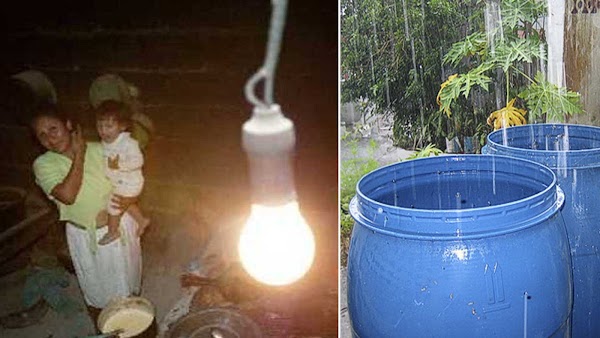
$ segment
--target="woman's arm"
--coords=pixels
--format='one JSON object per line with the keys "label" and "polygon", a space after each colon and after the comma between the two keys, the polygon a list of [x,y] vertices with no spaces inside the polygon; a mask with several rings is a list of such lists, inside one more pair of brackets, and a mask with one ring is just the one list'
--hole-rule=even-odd
{"label": "woman's arm", "polygon": [[68,173],[62,182],[58,184],[51,190],[50,194],[59,201],[68,205],[74,204],[82,184],[84,163],[86,148],[86,144],[83,139],[80,126],[78,126],[76,130],[72,134],[72,149],[74,155],[70,169]]}

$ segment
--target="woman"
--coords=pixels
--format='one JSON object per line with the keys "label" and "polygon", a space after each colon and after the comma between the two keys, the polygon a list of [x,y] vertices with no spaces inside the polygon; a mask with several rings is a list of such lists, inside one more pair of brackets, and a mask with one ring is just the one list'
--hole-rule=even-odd
{"label": "woman", "polygon": [[[80,126],[74,126],[70,120],[63,118],[54,106],[47,106],[40,109],[32,120],[31,125],[39,142],[47,151],[36,159],[33,166],[36,182],[51,200],[57,204],[60,219],[66,221],[67,242],[77,277],[87,305],[94,320],[99,312],[113,297],[130,295],[139,293],[141,280],[141,251],[139,238],[136,233],[137,225],[126,212],[121,219],[122,240],[118,240],[104,246],[97,245],[97,240],[107,232],[105,207],[111,192],[112,187],[103,170],[102,146],[98,143],[84,141]],[[126,210],[132,200],[118,196],[113,202],[119,209]]]}

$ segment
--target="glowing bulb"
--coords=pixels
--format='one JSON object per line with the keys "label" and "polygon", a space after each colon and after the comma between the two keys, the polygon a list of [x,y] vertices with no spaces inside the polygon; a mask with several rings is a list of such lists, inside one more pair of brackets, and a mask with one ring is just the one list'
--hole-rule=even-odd
{"label": "glowing bulb", "polygon": [[241,233],[239,244],[239,251],[242,264],[248,273],[261,282],[271,285],[284,285],[292,283],[301,278],[311,267],[314,257],[315,246],[313,233],[299,212],[298,204],[294,201],[281,206],[274,206],[252,205],[251,212],[246,224]]}
{"label": "glowing bulb", "polygon": [[278,105],[255,107],[252,118],[243,125],[242,142],[248,155],[253,202],[250,215],[241,233],[238,249],[242,265],[250,275],[259,281],[271,285],[285,285],[297,281],[309,270],[314,258],[315,244],[312,231],[300,213],[296,197],[290,158],[295,144],[295,134],[292,122],[283,116]]}

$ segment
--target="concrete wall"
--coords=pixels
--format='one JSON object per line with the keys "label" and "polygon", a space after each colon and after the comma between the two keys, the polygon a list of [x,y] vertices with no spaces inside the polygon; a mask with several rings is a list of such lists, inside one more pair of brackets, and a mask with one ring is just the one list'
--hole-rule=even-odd
{"label": "concrete wall", "polygon": [[600,64],[597,60],[600,56],[600,12],[600,4],[595,1],[568,0],[565,15],[565,60],[566,83],[567,87],[580,93],[582,102],[587,114],[575,117],[570,122],[594,125],[600,125]]}

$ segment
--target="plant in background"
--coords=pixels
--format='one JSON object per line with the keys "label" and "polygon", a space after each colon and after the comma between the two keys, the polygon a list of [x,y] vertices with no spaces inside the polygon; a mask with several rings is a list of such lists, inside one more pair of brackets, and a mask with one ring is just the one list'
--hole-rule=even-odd
{"label": "plant in background", "polygon": [[487,135],[491,132],[491,130],[490,126],[485,123],[483,123],[477,125],[476,130],[474,136],[476,140],[480,146],[485,144],[486,142]]}
{"label": "plant in background", "polygon": [[[579,100],[579,94],[557,86],[547,81],[543,72],[542,62],[545,62],[546,43],[540,23],[546,12],[545,2],[533,0],[503,0],[500,5],[500,18],[495,21],[499,24],[492,28],[488,27],[487,35],[481,32],[476,32],[468,36],[462,41],[455,43],[445,57],[443,62],[457,68],[463,68],[464,72],[452,75],[441,85],[438,95],[439,110],[445,112],[450,117],[460,98],[469,99],[473,88],[478,87],[486,91],[494,90],[497,102],[504,98],[504,108],[499,103],[497,109],[488,116],[487,123],[497,129],[522,124],[548,120],[556,120],[565,121],[570,116],[583,112]],[[517,103],[524,104],[528,111],[517,107]],[[518,96],[524,103],[516,101]]]}
{"label": "plant in background", "polygon": [[545,80],[542,73],[537,73],[532,83],[523,92],[519,93],[519,97],[525,100],[531,115],[535,118],[545,115],[547,120],[557,120],[562,122],[566,121],[566,117],[583,112],[580,102],[580,95],[576,92],[570,91],[563,87],[559,87]]}
{"label": "plant in background", "polygon": [[[466,27],[481,25],[481,15],[473,15],[483,10],[478,0],[405,0],[399,1],[383,0],[340,0],[340,36],[341,98],[342,102],[367,101],[375,114],[394,114],[393,135],[394,145],[406,148],[423,147],[427,144],[443,142],[439,132],[428,122],[429,118],[438,108],[435,102],[439,81],[443,76],[442,57],[454,41],[465,35],[461,33]],[[444,126],[444,130],[450,129]]]}
{"label": "plant in background", "polygon": [[426,158],[432,156],[438,156],[444,153],[443,152],[443,151],[438,148],[433,144],[428,144],[425,148],[419,149],[414,153],[405,159],[407,160],[411,160],[419,158]]}
{"label": "plant in background", "polygon": [[343,138],[347,143],[350,148],[351,158],[342,162],[340,170],[340,221],[341,257],[341,264],[345,267],[347,256],[347,252],[354,222],[349,212],[349,202],[356,193],[356,186],[358,182],[363,176],[379,167],[379,163],[374,158],[374,153],[378,146],[377,141],[370,140],[368,148],[368,155],[364,158],[358,156],[358,146],[356,139],[352,139],[350,135],[346,134]]}
{"label": "plant in background", "polygon": [[527,122],[524,116],[527,112],[523,109],[518,108],[514,106],[516,98],[513,98],[505,107],[495,111],[491,113],[487,120],[487,124],[494,127],[494,130],[505,128],[511,126],[527,124]]}

